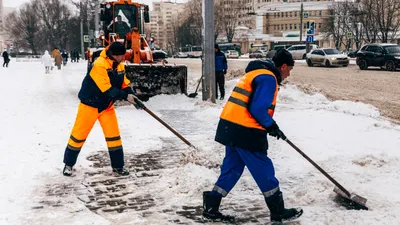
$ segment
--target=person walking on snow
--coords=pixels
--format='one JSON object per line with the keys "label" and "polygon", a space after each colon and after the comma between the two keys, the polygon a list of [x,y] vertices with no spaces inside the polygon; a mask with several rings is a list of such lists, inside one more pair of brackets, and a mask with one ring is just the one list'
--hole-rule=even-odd
{"label": "person walking on snow", "polygon": [[125,68],[123,63],[126,50],[124,46],[118,42],[114,42],[108,48],[104,49],[94,63],[85,77],[78,95],[80,101],[75,123],[64,154],[64,161],[65,165],[63,171],[64,176],[71,176],[73,167],[76,163],[78,155],[95,122],[99,120],[101,126],[105,137],[111,162],[112,171],[120,175],[129,175],[129,171],[124,168],[124,155],[116,113],[114,107],[114,102],[118,100],[126,100],[136,106],[134,91],[129,85],[129,81],[125,75]]}
{"label": "person walking on snow", "polygon": [[228,68],[227,64],[227,60],[225,54],[222,52],[221,52],[218,44],[215,44],[215,69],[216,89],[216,99],[218,99],[218,86],[221,96],[220,100],[223,100],[225,95],[225,87],[224,89],[225,81],[225,77],[224,77],[227,72],[227,68]]}
{"label": "person walking on snow", "polygon": [[50,71],[50,69],[52,65],[52,59],[48,51],[47,52],[47,49],[42,57],[42,63],[44,64],[45,68],[45,72],[47,75]]}
{"label": "person walking on snow", "polygon": [[7,68],[10,61],[9,55],[7,51],[5,51],[2,53],[3,61],[4,59],[3,66],[4,68],[6,66]]}
{"label": "person walking on snow", "polygon": [[295,64],[291,54],[287,50],[282,49],[273,57],[272,61],[268,60],[257,60],[249,62],[244,75],[236,85],[220,116],[220,120],[217,129],[215,140],[224,145],[226,149],[220,175],[212,190],[203,192],[203,216],[206,220],[231,222],[234,221],[234,217],[220,213],[219,209],[222,198],[227,196],[240,178],[246,165],[257,184],[263,195],[270,212],[270,219],[274,223],[296,219],[302,215],[303,210],[299,208],[285,208],[283,197],[279,186],[279,182],[275,176],[275,172],[273,164],[271,160],[267,155],[268,145],[267,134],[279,138],[286,139],[285,135],[279,128],[273,117],[279,86],[283,80],[290,76],[290,72]]}

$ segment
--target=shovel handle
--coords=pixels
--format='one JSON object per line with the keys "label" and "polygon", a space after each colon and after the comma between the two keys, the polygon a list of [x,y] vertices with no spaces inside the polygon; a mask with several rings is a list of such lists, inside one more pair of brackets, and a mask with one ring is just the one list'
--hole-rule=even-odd
{"label": "shovel handle", "polygon": [[171,127],[160,118],[156,115],[149,109],[145,106],[143,102],[136,98],[134,100],[138,107],[144,110],[149,114],[163,125],[169,130],[173,133],[185,143],[191,147],[195,148],[197,148],[193,145],[186,139]]}
{"label": "shovel handle", "polygon": [[288,139],[285,140],[285,141],[298,152],[308,161],[324,175],[333,183],[350,198],[351,195],[349,191],[348,191],[332,177],[324,170],[310,158],[302,151]]}

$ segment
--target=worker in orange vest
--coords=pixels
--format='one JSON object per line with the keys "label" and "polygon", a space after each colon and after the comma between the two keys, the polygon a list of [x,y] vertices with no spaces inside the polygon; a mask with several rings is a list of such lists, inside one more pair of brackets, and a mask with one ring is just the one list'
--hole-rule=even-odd
{"label": "worker in orange vest", "polygon": [[133,53],[133,63],[140,63],[141,61],[140,53],[141,45],[141,37],[139,31],[137,27],[135,27],[131,30],[130,34],[131,38],[131,46]]}
{"label": "worker in orange vest", "polygon": [[279,87],[282,81],[288,77],[294,65],[294,61],[292,55],[287,50],[283,49],[278,51],[271,61],[267,60],[257,60],[249,62],[245,71],[246,73],[238,82],[222,111],[216,134],[215,140],[221,144],[225,145],[226,149],[220,176],[211,191],[203,192],[203,216],[206,220],[217,221],[234,222],[235,218],[229,215],[225,215],[219,212],[219,209],[222,197],[224,197],[230,192],[242,175],[245,165],[260,188],[270,212],[270,218],[273,223],[281,223],[281,222],[295,219],[301,216],[304,211],[300,208],[285,209],[282,193],[279,186],[279,181],[275,176],[275,172],[273,164],[267,153],[268,147],[267,134],[278,138],[287,139],[273,118]]}

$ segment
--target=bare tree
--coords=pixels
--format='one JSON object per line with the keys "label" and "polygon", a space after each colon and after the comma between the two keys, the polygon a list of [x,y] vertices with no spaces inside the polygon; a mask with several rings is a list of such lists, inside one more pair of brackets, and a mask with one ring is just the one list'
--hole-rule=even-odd
{"label": "bare tree", "polygon": [[400,14],[400,0],[365,0],[366,2],[374,4],[375,7],[374,14],[375,19],[378,31],[380,32],[379,38],[383,43],[387,43],[388,41],[392,41],[396,35],[400,26],[400,22],[399,18]]}
{"label": "bare tree", "polygon": [[40,15],[43,23],[43,29],[47,36],[50,47],[65,47],[68,41],[68,38],[70,31],[68,28],[68,22],[71,16],[71,13],[67,5],[59,0],[37,0],[37,14]]}
{"label": "bare tree", "polygon": [[323,19],[322,25],[321,32],[323,32],[325,36],[325,38],[329,39],[333,38],[335,45],[335,47],[339,49],[344,44],[345,30],[346,18],[345,16],[348,12],[344,11],[341,4],[334,3],[328,7],[328,15],[324,18]]}
{"label": "bare tree", "polygon": [[29,3],[29,2],[22,5],[19,10],[15,12],[10,14],[6,19],[7,23],[6,24],[6,29],[10,31],[11,35],[15,38],[16,45],[20,47],[25,47],[30,49],[34,53],[32,54],[37,54],[38,49],[40,46],[41,40],[39,35],[41,31],[40,26],[41,22],[39,16],[36,12],[36,6],[33,2]]}
{"label": "bare tree", "polygon": [[232,1],[222,1],[223,7],[222,5],[222,9],[221,26],[222,26],[226,36],[229,43],[232,43],[233,38],[235,34],[235,29],[237,26],[240,18],[239,17],[242,8],[246,1],[244,0],[234,0]]}
{"label": "bare tree", "polygon": [[219,36],[222,32],[223,30],[223,26],[222,21],[224,20],[223,9],[224,3],[223,5],[223,0],[215,0],[214,3],[214,41],[216,41]]}

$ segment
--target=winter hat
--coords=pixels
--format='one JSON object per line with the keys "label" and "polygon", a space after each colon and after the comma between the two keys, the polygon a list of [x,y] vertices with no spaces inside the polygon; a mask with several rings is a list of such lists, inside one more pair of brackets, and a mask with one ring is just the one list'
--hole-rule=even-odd
{"label": "winter hat", "polygon": [[219,45],[217,44],[215,44],[214,48],[220,50],[219,47]]}
{"label": "winter hat", "polygon": [[285,49],[281,49],[277,51],[273,57],[272,60],[275,64],[276,67],[278,68],[284,64],[286,64],[289,66],[294,66],[294,61],[291,53]]}
{"label": "winter hat", "polygon": [[109,50],[110,55],[125,55],[126,51],[125,47],[124,46],[124,45],[119,42],[113,42],[109,47],[108,52]]}

